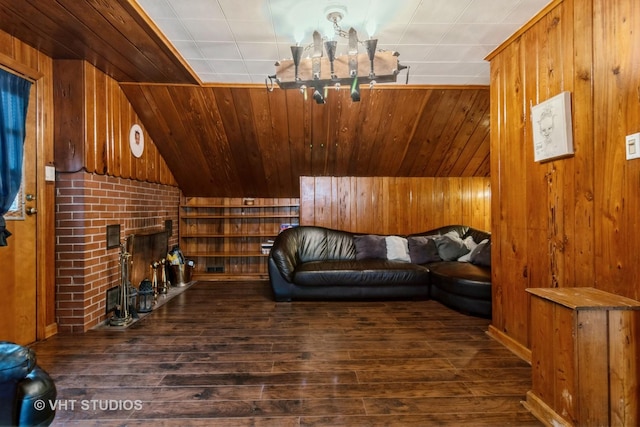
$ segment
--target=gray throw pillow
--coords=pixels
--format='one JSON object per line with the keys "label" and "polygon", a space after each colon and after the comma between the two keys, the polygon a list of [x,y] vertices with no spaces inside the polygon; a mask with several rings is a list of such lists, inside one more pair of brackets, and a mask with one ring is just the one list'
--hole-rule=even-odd
{"label": "gray throw pillow", "polygon": [[481,266],[490,267],[491,265],[491,240],[484,240],[471,252],[470,263]]}
{"label": "gray throw pillow", "polygon": [[441,261],[435,241],[432,237],[422,236],[412,236],[408,238],[409,255],[412,263],[419,264],[424,264],[434,262]]}
{"label": "gray throw pillow", "polygon": [[385,236],[375,235],[359,235],[354,237],[354,241],[356,254],[356,260],[369,259],[387,259],[387,252]]}
{"label": "gray throw pillow", "polygon": [[456,260],[469,252],[469,250],[462,240],[458,238],[458,239],[445,235],[440,237],[436,238],[435,242],[440,258],[445,261],[452,261]]}

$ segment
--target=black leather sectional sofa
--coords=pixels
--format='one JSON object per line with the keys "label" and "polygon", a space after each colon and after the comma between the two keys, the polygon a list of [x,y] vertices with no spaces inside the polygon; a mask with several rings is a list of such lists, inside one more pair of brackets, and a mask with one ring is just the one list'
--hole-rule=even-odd
{"label": "black leather sectional sofa", "polygon": [[[309,299],[373,299],[388,298],[417,299],[435,299],[450,307],[467,314],[491,318],[490,234],[464,225],[452,225],[407,236],[390,236],[362,234],[313,226],[301,226],[283,231],[275,240],[268,259],[268,270],[275,301],[287,301]],[[455,235],[466,244],[470,242],[473,249],[467,248],[466,256],[456,252],[458,248],[452,249],[447,238]]]}

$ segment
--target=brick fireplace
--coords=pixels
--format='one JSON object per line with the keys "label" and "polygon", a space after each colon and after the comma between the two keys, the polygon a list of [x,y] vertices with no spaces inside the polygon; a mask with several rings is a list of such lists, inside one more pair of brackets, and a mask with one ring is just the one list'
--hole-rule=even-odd
{"label": "brick fireplace", "polygon": [[107,249],[106,225],[120,224],[120,240],[132,234],[150,234],[164,230],[166,220],[173,220],[173,229],[168,241],[169,248],[178,243],[178,209],[180,201],[180,190],[176,187],[88,173],[82,171],[73,173],[58,173],[56,187],[56,314],[59,333],[82,333],[106,320],[105,297],[107,289],[119,285],[119,248]]}

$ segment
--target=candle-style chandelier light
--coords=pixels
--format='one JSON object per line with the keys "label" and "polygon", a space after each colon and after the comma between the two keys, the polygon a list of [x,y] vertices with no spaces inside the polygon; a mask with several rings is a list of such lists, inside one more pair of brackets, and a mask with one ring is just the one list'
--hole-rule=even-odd
{"label": "candle-style chandelier light", "polygon": [[[348,50],[346,55],[336,55],[337,40],[323,39],[318,31],[313,32],[313,43],[305,47],[297,45],[291,47],[292,59],[285,59],[275,63],[276,73],[267,77],[265,83],[269,91],[273,90],[275,81],[281,89],[298,89],[307,98],[307,90],[311,90],[314,100],[319,104],[324,104],[330,88],[340,89],[345,86],[350,89],[351,98],[355,102],[360,100],[360,84],[369,84],[371,88],[376,83],[396,82],[399,71],[408,68],[399,64],[397,52],[391,51],[377,50],[377,39],[359,40],[355,29],[343,30],[339,25],[346,12],[346,7],[332,6],[325,11],[327,20],[331,22],[336,36],[348,39]],[[364,45],[367,53],[358,53],[358,45]],[[312,51],[310,56],[303,59],[303,53],[307,50]],[[322,53],[326,50],[326,56]]]}

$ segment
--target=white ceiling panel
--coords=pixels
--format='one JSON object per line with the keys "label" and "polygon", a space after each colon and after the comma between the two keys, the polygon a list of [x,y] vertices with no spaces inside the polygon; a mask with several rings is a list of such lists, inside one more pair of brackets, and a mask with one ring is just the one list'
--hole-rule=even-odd
{"label": "white ceiling panel", "polygon": [[204,58],[211,59],[238,60],[242,59],[236,43],[230,42],[202,42],[198,44]]}
{"label": "white ceiling panel", "polygon": [[438,45],[432,47],[426,54],[424,60],[430,62],[445,61],[456,62],[477,61],[481,61],[494,49],[495,45]]}
{"label": "white ceiling panel", "polygon": [[179,40],[173,42],[174,47],[179,51],[184,59],[198,59],[203,58],[203,53],[201,49],[202,45],[197,44],[194,40]]}
{"label": "white ceiling panel", "polygon": [[188,60],[189,64],[194,71],[199,74],[210,74],[215,72],[215,68],[214,70],[209,64],[207,60],[195,59],[190,59]]}
{"label": "white ceiling panel", "polygon": [[432,0],[430,1],[423,1],[416,10],[415,14],[412,18],[411,22],[415,24],[430,23],[430,24],[445,23],[455,23],[468,7],[472,0]]}
{"label": "white ceiling panel", "polygon": [[270,22],[264,21],[250,21],[241,20],[237,21],[229,21],[229,26],[236,42],[276,42],[276,37],[273,28]]}
{"label": "white ceiling panel", "polygon": [[279,58],[278,45],[274,43],[238,43],[237,45],[242,58],[246,61],[259,60],[266,60],[270,61],[272,65],[277,60],[273,58]]}
{"label": "white ceiling panel", "polygon": [[221,74],[248,74],[244,61],[238,60],[237,61],[231,60],[208,60],[209,65],[214,69],[216,73]]}
{"label": "white ceiling panel", "polygon": [[[177,16],[181,19],[200,19],[204,18],[218,20],[224,20],[225,16],[217,1],[213,0],[168,0],[169,3]],[[158,1],[166,1],[164,0],[139,0],[139,2],[143,7],[147,7],[150,3],[154,3]]]}
{"label": "white ceiling panel", "polygon": [[183,26],[183,22],[175,18],[167,19],[163,18],[155,21],[158,26],[163,29],[164,34],[175,46],[180,41],[187,41],[195,43],[195,41],[187,29]]}
{"label": "white ceiling panel", "polygon": [[252,75],[259,75],[261,81],[268,75],[273,73],[274,61],[270,60],[257,61],[253,60],[247,60],[249,61],[244,61],[247,69],[248,73]]}
{"label": "white ceiling panel", "polygon": [[[517,6],[518,2],[513,0],[473,0],[458,18],[457,23],[502,23],[510,13],[513,8]],[[529,18],[534,14],[532,13]]]}
{"label": "white ceiling panel", "polygon": [[231,31],[228,23],[224,20],[200,19],[189,19],[184,21],[184,25],[188,30],[191,35],[196,42],[221,41],[235,41],[234,35]]}
{"label": "white ceiling panel", "polygon": [[[327,12],[337,8],[345,13],[340,25],[346,31],[351,25],[356,29],[360,40],[368,39],[370,31],[379,40],[378,49],[394,50],[400,53],[399,59],[401,64],[411,65],[409,83],[437,85],[489,84],[489,66],[483,58],[545,7],[552,0],[369,0],[137,0],[143,9],[196,72],[203,83],[261,83],[268,74],[273,74],[275,61],[291,57],[290,46],[298,41],[305,46],[311,43],[313,30],[333,36],[333,24],[326,19]],[[346,39],[338,38],[338,54],[344,54],[348,48]],[[397,82],[404,82],[405,76],[401,73]]]}

